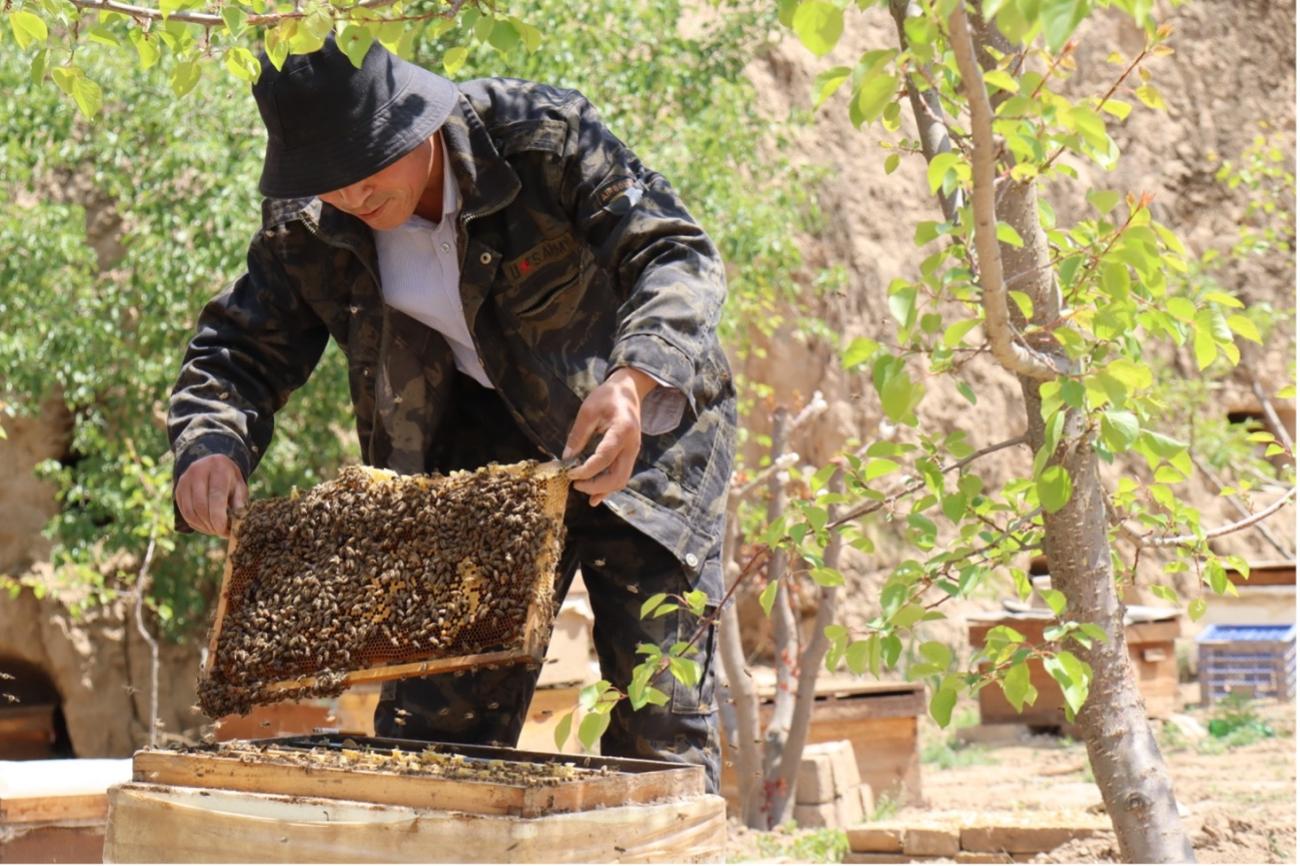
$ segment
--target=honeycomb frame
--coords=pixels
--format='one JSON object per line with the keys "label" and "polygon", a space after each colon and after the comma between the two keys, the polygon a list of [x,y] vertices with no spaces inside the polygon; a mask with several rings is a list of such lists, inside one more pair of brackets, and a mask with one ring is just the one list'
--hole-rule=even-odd
{"label": "honeycomb frame", "polygon": [[[271,682],[254,683],[251,704],[262,704],[313,694],[336,694],[349,686],[505,664],[540,665],[544,658],[555,613],[554,582],[563,540],[563,519],[570,484],[560,462],[527,462],[505,465],[494,464],[479,470],[509,473],[542,484],[542,511],[546,519],[546,535],[538,545],[532,586],[527,589],[528,602],[517,642],[501,649],[448,656],[430,652],[412,658],[409,649],[400,660],[382,659],[367,664],[364,659],[346,670],[316,670]],[[201,675],[201,687],[220,671],[232,669],[231,661],[221,656],[223,628],[239,613],[242,589],[236,554],[241,544],[241,530],[256,504],[232,523],[219,597],[208,644],[207,662]],[[475,472],[457,472],[447,476],[400,476],[393,472],[372,467],[352,467],[364,473],[369,485],[398,484],[426,488],[471,477]],[[463,586],[483,581],[473,566],[456,570]]]}

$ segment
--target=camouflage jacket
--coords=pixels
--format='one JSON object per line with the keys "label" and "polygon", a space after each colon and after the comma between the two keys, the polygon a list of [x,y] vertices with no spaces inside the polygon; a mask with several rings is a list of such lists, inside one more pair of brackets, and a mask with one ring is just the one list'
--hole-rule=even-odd
{"label": "camouflage jacket", "polygon": [[[514,80],[488,79],[462,84],[460,102],[442,129],[463,204],[457,221],[463,307],[483,366],[521,428],[546,455],[559,456],[582,400],[618,366],[637,366],[683,392],[687,408],[677,429],[659,436],[646,436],[629,485],[605,501],[610,509],[672,551],[688,568],[716,567],[725,495],[734,455],[735,391],[715,330],[726,291],[719,253],[665,179],[647,168],[599,120],[591,105],[577,92]],[[265,200],[262,227],[249,246],[246,272],[204,307],[170,402],[168,425],[175,458],[174,478],[201,456],[218,453],[231,457],[248,477],[271,441],[274,414],[311,373],[331,336],[347,355],[350,387],[363,460],[404,473],[429,472],[428,457],[440,429],[455,371],[450,347],[439,333],[383,303],[374,235],[363,222],[315,199]],[[700,574],[700,585],[716,598],[721,586],[720,574]],[[189,530],[177,512],[177,529]]]}

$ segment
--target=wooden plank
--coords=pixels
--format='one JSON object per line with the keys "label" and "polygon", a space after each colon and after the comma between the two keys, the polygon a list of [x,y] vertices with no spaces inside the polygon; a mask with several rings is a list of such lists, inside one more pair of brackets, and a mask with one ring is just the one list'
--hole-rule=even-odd
{"label": "wooden plank", "polygon": [[15,863],[102,863],[105,832],[102,820],[90,826],[36,826],[21,832],[0,834],[0,864]]}
{"label": "wooden plank", "polygon": [[1277,561],[1250,563],[1250,572],[1248,578],[1234,569],[1228,569],[1227,574],[1231,582],[1239,586],[1296,586],[1296,566],[1295,562]]}
{"label": "wooden plank", "polygon": [[621,806],[534,819],[462,814],[316,798],[292,798],[131,783],[110,790],[110,821],[103,854],[109,862],[369,862],[623,862],[721,862],[726,837],[725,810],[722,799],[708,795],[681,802]]}
{"label": "wooden plank", "polygon": [[[432,675],[494,664],[538,663],[542,660],[535,652],[519,649],[419,661],[393,665],[381,665],[347,672],[343,677],[344,684],[348,686],[386,681],[414,676]],[[313,675],[277,682],[267,687],[266,692],[272,695],[306,687],[314,687],[318,681]]]}
{"label": "wooden plank", "polygon": [[51,795],[8,797],[0,798],[0,824],[50,822],[70,820],[101,819],[107,814],[107,801],[104,793],[92,794],[59,795]]}
{"label": "wooden plank", "polygon": [[[141,751],[134,756],[134,781],[190,787],[209,787],[242,792],[340,798],[382,804],[486,814],[506,814],[530,817],[551,813],[700,795],[704,793],[703,768],[621,760],[621,764],[650,764],[653,770],[589,777],[545,787],[506,784],[502,782],[412,775],[369,769],[298,765],[259,760],[253,754],[245,757]],[[523,752],[477,747],[512,756],[507,760],[527,762]],[[470,757],[473,747],[457,747],[457,753]],[[555,762],[558,756],[545,754],[546,762]],[[604,759],[603,766],[613,766],[615,759]]]}
{"label": "wooden plank", "polygon": [[1074,839],[1091,837],[1106,828],[1100,826],[1036,825],[1002,824],[1003,825],[965,827],[961,831],[961,847],[968,851],[1013,853],[1035,853],[1050,851]]}
{"label": "wooden plank", "polygon": [[935,824],[931,826],[908,826],[903,833],[903,853],[912,856],[939,857],[953,857],[960,849],[960,832],[957,828]]}

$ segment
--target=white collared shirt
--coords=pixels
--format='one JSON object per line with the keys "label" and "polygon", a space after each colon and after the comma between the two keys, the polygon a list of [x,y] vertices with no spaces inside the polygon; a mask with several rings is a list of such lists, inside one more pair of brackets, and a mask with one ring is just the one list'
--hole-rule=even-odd
{"label": "white collared shirt", "polygon": [[[444,194],[441,220],[437,224],[415,214],[398,227],[374,232],[378,256],[383,299],[385,303],[440,333],[450,345],[457,369],[487,388],[494,388],[479,359],[465,316],[460,290],[460,267],[456,234],[456,219],[461,206],[459,190],[443,145]],[[680,424],[686,404],[685,395],[648,371],[644,371],[662,386],[648,393],[642,404],[642,432],[647,435],[659,435],[673,430]]]}
{"label": "white collared shirt", "polygon": [[415,214],[402,224],[392,229],[375,231],[383,296],[385,303],[438,331],[450,344],[457,369],[489,388],[493,387],[479,359],[466,320],[459,289],[460,271],[455,225],[460,206],[459,191],[444,147],[443,174],[444,193],[441,219],[437,224]]}

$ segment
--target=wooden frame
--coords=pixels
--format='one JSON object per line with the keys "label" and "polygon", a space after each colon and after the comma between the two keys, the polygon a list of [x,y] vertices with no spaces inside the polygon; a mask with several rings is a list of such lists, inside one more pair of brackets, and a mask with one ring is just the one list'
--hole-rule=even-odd
{"label": "wooden frame", "polygon": [[[525,663],[541,664],[544,659],[554,616],[553,586],[548,587],[545,576],[554,575],[560,552],[555,544],[544,544],[537,564],[540,577],[533,588],[533,597],[524,623],[522,641],[517,648],[495,652],[440,658],[432,658],[396,664],[378,664],[345,672],[341,681],[344,687],[360,684],[451,672],[490,665]],[[217,606],[208,646],[208,672],[215,667],[219,640],[229,605],[234,556],[238,546],[240,520],[233,520]],[[544,511],[562,525],[567,502],[569,481],[562,465],[556,460],[537,467],[531,476],[546,483]],[[303,676],[277,682],[263,688],[261,702],[270,702],[287,693],[317,686],[317,676]],[[370,468],[372,477],[387,479],[395,476],[387,470]]]}
{"label": "wooden frame", "polygon": [[[258,759],[255,754],[186,753],[161,750],[140,750],[133,758],[133,781],[142,783],[291,796],[332,798],[394,806],[489,815],[506,815],[526,818],[666,800],[681,800],[703,796],[706,788],[702,767],[634,759],[527,752],[512,749],[391,739],[355,738],[359,746],[369,745],[419,752],[429,748],[470,759],[518,764],[570,764],[582,769],[605,769],[611,772],[545,786],[513,784],[496,780],[454,779],[365,768],[299,765]],[[249,742],[252,747],[271,746],[293,751],[304,750],[315,742],[329,741],[335,748],[343,738],[291,737]]]}

